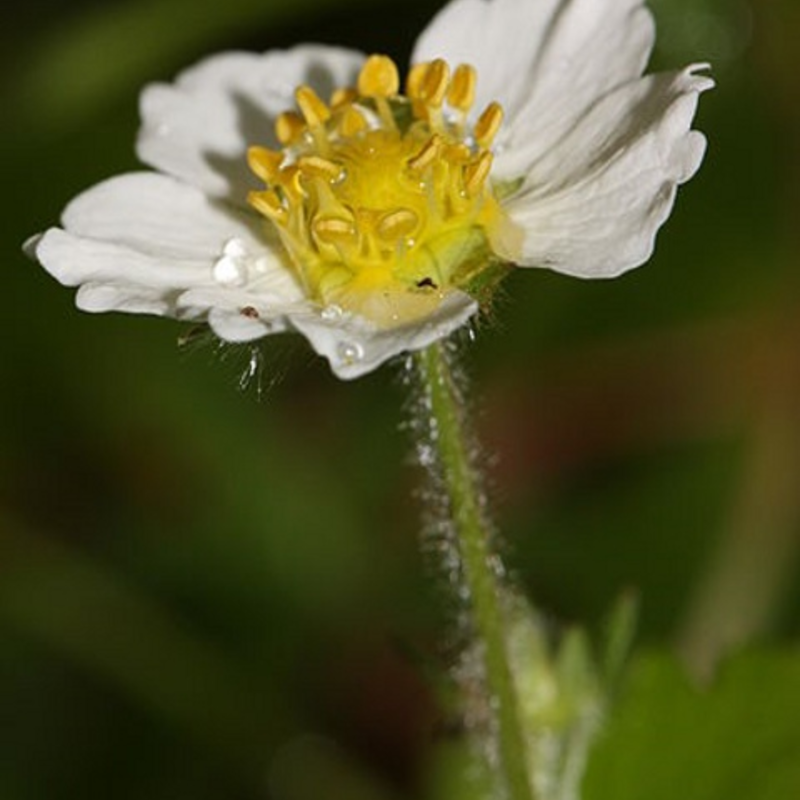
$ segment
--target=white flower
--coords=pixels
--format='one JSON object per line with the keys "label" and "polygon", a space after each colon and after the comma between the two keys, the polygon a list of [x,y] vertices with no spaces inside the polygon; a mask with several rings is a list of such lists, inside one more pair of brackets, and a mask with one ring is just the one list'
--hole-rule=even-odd
{"label": "white flower", "polygon": [[713,85],[696,64],[681,71],[642,76],[655,37],[652,16],[640,0],[454,0],[437,15],[417,41],[403,95],[392,60],[331,47],[305,46],[262,54],[226,53],[206,60],[180,75],[174,84],[147,86],[141,100],[140,159],[158,171],[120,175],[85,192],[67,205],[61,224],[31,241],[29,250],[62,284],[80,287],[75,301],[82,310],[149,313],[208,323],[220,338],[238,343],[288,329],[301,332],[341,379],[359,377],[400,352],[424,347],[463,325],[479,306],[470,293],[484,266],[499,262],[550,269],[586,278],[613,276],[644,263],[651,255],[657,230],[669,215],[678,185],[693,176],[704,156],[705,137],[690,128],[700,93]]}

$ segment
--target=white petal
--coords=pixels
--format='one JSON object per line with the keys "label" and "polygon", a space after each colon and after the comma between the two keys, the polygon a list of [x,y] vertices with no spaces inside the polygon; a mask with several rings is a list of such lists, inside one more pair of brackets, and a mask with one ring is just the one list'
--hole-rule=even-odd
{"label": "white petal", "polygon": [[544,147],[575,121],[585,107],[606,92],[642,74],[654,40],[653,20],[642,0],[484,0],[456,0],[441,11],[419,38],[411,60],[415,62],[442,56],[452,64],[471,63],[478,69],[477,111],[494,99],[502,104],[507,116],[497,140],[498,152],[494,172],[507,178],[503,152],[535,137],[539,147]]}
{"label": "white petal", "polygon": [[[149,314],[175,317],[179,316],[175,311],[175,293],[159,292],[156,288],[121,283],[117,284],[89,282],[81,285],[76,295],[76,306],[83,311],[94,313],[114,311],[139,314]],[[188,313],[184,319],[194,319]]]}
{"label": "white petal", "polygon": [[690,129],[699,93],[714,85],[710,78],[693,74],[705,65],[694,65],[679,73],[664,73],[643,78],[621,88],[596,104],[567,137],[533,164],[520,192],[506,202],[506,213],[525,232],[521,253],[501,253],[522,266],[539,266],[582,277],[611,277],[644,263],[652,253],[655,235],[671,210],[677,185],[689,179],[699,167],[705,150],[705,137]]}
{"label": "white petal", "polygon": [[269,280],[252,288],[229,288],[216,286],[191,289],[181,294],[177,299],[177,306],[182,312],[198,317],[207,318],[210,324],[220,338],[234,342],[249,341],[267,334],[287,330],[287,315],[310,308],[310,304],[302,295],[290,275],[288,279],[276,271]]}
{"label": "white petal", "polygon": [[282,321],[277,322],[251,317],[239,311],[213,307],[208,314],[208,321],[211,328],[219,338],[229,342],[246,342],[255,340],[270,334],[280,332],[287,328]]}
{"label": "white petal", "polygon": [[[284,308],[302,298],[302,292],[291,270],[283,262],[277,241],[266,221],[207,198],[201,191],[167,176],[150,173],[137,173],[116,177],[88,190],[70,203],[62,217],[66,230],[52,229],[25,245],[50,273],[66,286],[84,285],[76,300],[82,309],[94,311],[116,310],[169,315],[192,319],[205,318],[210,308],[222,298],[238,314],[241,308],[258,306],[263,317],[280,316]],[[215,302],[183,302],[194,291],[205,291]]]}
{"label": "white petal", "polygon": [[[544,45],[543,51],[530,78],[530,95],[513,117],[509,116],[497,140],[496,174],[507,178],[521,174],[526,166],[561,140],[599,99],[623,85],[640,77],[644,71],[655,40],[655,26],[651,13],[640,0],[616,0],[600,3],[595,0],[582,0],[564,4]],[[527,153],[527,164],[512,164],[514,153],[521,149]]]}
{"label": "white petal", "polygon": [[49,273],[66,286],[77,286],[84,283],[125,284],[144,287],[163,293],[210,281],[211,262],[200,259],[178,259],[168,254],[164,257],[137,251],[127,246],[76,236],[60,229],[52,228],[43,235],[36,247],[36,257]]}
{"label": "white petal", "polygon": [[258,182],[251,174],[244,156],[249,145],[275,146],[274,121],[279,113],[294,108],[294,89],[301,84],[309,84],[326,100],[332,89],[353,84],[363,59],[362,54],[340,48],[307,45],[284,51],[275,51],[264,54],[226,53],[207,59],[179,76],[175,84],[153,84],[143,91],[140,104],[143,123],[138,142],[138,154],[145,163],[194,185],[215,196],[243,205],[248,190],[258,187]]}
{"label": "white petal", "polygon": [[444,7],[433,19],[417,40],[411,59],[412,63],[443,57],[452,66],[462,63],[472,64],[478,71],[478,79],[476,103],[480,107],[492,100],[500,101],[511,116],[529,94],[529,76],[547,31],[547,23],[559,4],[559,0],[492,0],[455,0]]}
{"label": "white petal", "polygon": [[303,313],[292,317],[289,323],[307,338],[316,352],[328,359],[332,370],[339,378],[348,380],[360,377],[372,371],[388,360],[400,353],[422,349],[445,337],[464,324],[478,309],[477,303],[468,296],[460,292],[453,292],[447,296],[435,314],[414,323],[391,329],[380,329],[358,317],[344,315],[338,319],[327,318],[317,313]]}
{"label": "white petal", "polygon": [[149,172],[122,175],[105,181],[78,196],[67,207],[62,216],[62,224],[66,230],[78,236],[111,242],[145,253],[152,253],[164,258],[207,260],[217,255],[226,241],[233,238],[240,239],[249,250],[264,249],[271,229],[264,219],[210,199],[197,189],[167,176]]}

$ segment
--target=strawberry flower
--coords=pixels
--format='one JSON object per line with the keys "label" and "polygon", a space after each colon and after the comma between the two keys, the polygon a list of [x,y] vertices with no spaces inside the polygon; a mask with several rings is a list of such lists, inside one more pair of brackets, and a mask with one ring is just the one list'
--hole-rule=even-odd
{"label": "strawberry flower", "polygon": [[153,170],[113,177],[78,196],[65,208],[60,225],[32,239],[27,249],[62,284],[79,287],[75,301],[81,310],[148,313],[208,324],[220,339],[241,343],[286,330],[301,333],[341,379],[359,378],[398,353],[422,349],[453,332],[478,312],[482,278],[501,265],[545,268],[584,278],[610,278],[642,264],[651,256],[657,231],[671,211],[677,188],[697,171],[705,150],[705,136],[691,129],[699,94],[714,85],[698,63],[678,71],[643,75],[655,37],[652,15],[640,0],[452,0],[420,34],[404,81],[391,58],[313,44],[262,54],[231,52],[209,58],[178,76],[174,84],[148,85],[142,95],[138,155]]}

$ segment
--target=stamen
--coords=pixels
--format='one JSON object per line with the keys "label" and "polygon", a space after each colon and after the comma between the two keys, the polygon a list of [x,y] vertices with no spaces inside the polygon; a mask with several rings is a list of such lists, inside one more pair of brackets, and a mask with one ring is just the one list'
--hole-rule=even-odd
{"label": "stamen", "polygon": [[300,86],[295,93],[296,102],[300,111],[309,127],[313,129],[320,127],[329,120],[331,115],[328,107],[310,87],[306,86]]}
{"label": "stamen", "polygon": [[268,218],[281,225],[285,224],[288,217],[288,213],[278,196],[274,191],[250,191],[247,198],[249,203],[258,211]]}
{"label": "stamen", "polygon": [[412,66],[405,81],[406,97],[399,96],[400,80],[395,63],[385,55],[371,55],[364,63],[354,86],[334,90],[328,104],[308,85],[300,85],[295,92],[296,109],[277,116],[274,133],[284,150],[255,146],[247,151],[248,166],[266,186],[248,195],[249,204],[274,223],[298,277],[320,309],[332,304],[382,325],[394,326],[430,313],[461,280],[459,270],[466,258],[480,258],[503,214],[489,182],[493,157],[489,149],[502,123],[503,111],[496,102],[488,105],[473,126],[467,116],[476,100],[477,72],[471,65],[460,64],[452,71],[442,58]]}
{"label": "stamen", "polygon": [[301,205],[306,195],[301,183],[301,173],[298,165],[292,165],[282,169],[278,177],[280,187],[283,191],[290,203],[297,206]]}
{"label": "stamen", "polygon": [[451,107],[460,111],[467,112],[474,104],[477,79],[477,74],[475,70],[472,66],[465,64],[460,64],[454,72],[451,80],[447,96],[447,100]]}
{"label": "stamen", "polygon": [[372,55],[367,60],[362,68],[358,78],[358,91],[363,97],[372,98],[390,98],[396,96],[399,90],[399,75],[396,65],[389,57],[382,55]]}
{"label": "stamen", "polygon": [[424,100],[422,99],[421,94],[422,85],[429,66],[428,62],[424,62],[413,65],[409,71],[406,80],[406,94],[411,102],[411,106],[413,115],[416,119],[424,120],[428,118],[428,110]]}
{"label": "stamen", "polygon": [[464,167],[464,180],[466,192],[471,196],[476,196],[480,191],[490,172],[493,159],[492,152],[485,150],[480,153],[477,159],[471,162]]}
{"label": "stamen", "polygon": [[488,105],[479,118],[474,127],[473,133],[476,141],[481,147],[489,147],[494,139],[502,123],[504,114],[501,106],[497,102],[493,102]]}
{"label": "stamen", "polygon": [[416,213],[410,209],[398,208],[387,212],[383,215],[378,223],[376,230],[379,237],[385,241],[390,242],[394,242],[401,238],[409,236],[418,226],[419,219]]}
{"label": "stamen", "polygon": [[449,163],[458,164],[465,163],[470,160],[472,153],[465,143],[458,142],[449,144],[443,149],[442,155]]}
{"label": "stamen", "polygon": [[275,124],[275,135],[279,142],[285,146],[291,146],[302,136],[306,129],[306,125],[302,118],[296,113],[291,111],[281,113],[276,119]]}
{"label": "stamen", "polygon": [[330,98],[330,106],[332,111],[336,111],[350,105],[358,99],[358,93],[355,89],[347,87],[349,88],[338,88],[333,91]]}
{"label": "stamen", "polygon": [[312,155],[301,157],[297,163],[301,173],[306,177],[321,178],[331,183],[335,182],[341,178],[343,171],[342,165],[320,156]]}
{"label": "stamen", "polygon": [[406,93],[409,98],[413,100],[421,99],[421,89],[422,83],[429,66],[427,62],[414,64],[409,71],[406,80]]}
{"label": "stamen", "polygon": [[361,113],[351,106],[345,110],[339,122],[339,133],[343,136],[347,138],[353,137],[367,128],[367,123],[364,117]]}
{"label": "stamen", "polygon": [[352,220],[334,217],[319,217],[314,220],[313,227],[315,236],[322,242],[326,244],[336,245],[351,244],[356,241],[358,233],[355,225]]}
{"label": "stamen", "polygon": [[416,155],[406,161],[408,167],[415,172],[422,172],[435,161],[439,154],[441,146],[441,138],[438,134],[434,134]]}
{"label": "stamen", "polygon": [[419,88],[420,98],[428,105],[434,108],[440,108],[443,102],[447,91],[449,79],[449,68],[446,62],[442,59],[436,59],[428,65]]}
{"label": "stamen", "polygon": [[253,172],[267,184],[273,183],[279,172],[284,156],[283,152],[270,150],[266,148],[258,146],[253,146],[248,148],[247,155],[248,165]]}

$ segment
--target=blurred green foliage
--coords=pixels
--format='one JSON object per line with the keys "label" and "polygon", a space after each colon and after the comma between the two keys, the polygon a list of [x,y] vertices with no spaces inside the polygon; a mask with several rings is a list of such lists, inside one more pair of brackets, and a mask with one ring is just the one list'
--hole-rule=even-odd
{"label": "blurred green foliage", "polygon": [[[2,37],[5,305],[0,342],[0,794],[3,800],[274,798],[466,797],[477,792],[461,775],[462,753],[439,714],[427,675],[437,667],[436,587],[417,551],[418,505],[408,501],[419,477],[408,464],[402,390],[389,367],[355,384],[339,384],[301,342],[289,338],[266,342],[259,380],[239,389],[251,352],[212,344],[177,350],[181,326],[164,320],[79,314],[66,291],[20,254],[21,241],[54,222],[69,197],[103,177],[137,167],[133,154],[138,90],[147,80],[166,79],[196,58],[223,48],[267,49],[315,39],[403,57],[438,3],[311,0],[128,0],[116,3],[35,1],[5,12]],[[589,800],[680,795],[693,799],[782,800],[800,793],[797,655],[789,649],[798,632],[797,546],[800,535],[800,380],[798,364],[797,221],[800,210],[798,85],[798,4],[711,0],[657,0],[658,68],[711,59],[719,86],[701,102],[698,125],[711,139],[706,165],[680,196],[651,264],[615,282],[586,283],[536,271],[510,276],[496,310],[468,354],[499,526],[507,533],[509,562],[530,594],[559,623],[576,619],[597,625],[620,591],[636,588],[642,603],[641,640],[661,653],[637,662],[589,773]],[[669,650],[707,679],[714,660],[741,646],[772,648],[734,662],[704,695],[689,688]]]}
{"label": "blurred green foliage", "polygon": [[795,689],[800,681],[800,659],[795,651],[739,655],[725,666],[713,687],[703,692],[693,688],[670,660],[652,654],[640,660],[633,669],[628,693],[615,715],[607,737],[601,742],[586,780],[586,800],[636,800],[643,797],[659,800],[675,797],[676,791],[695,800],[719,800],[735,796],[751,800],[782,800],[796,795],[800,780],[798,716],[800,712],[800,697]]}

